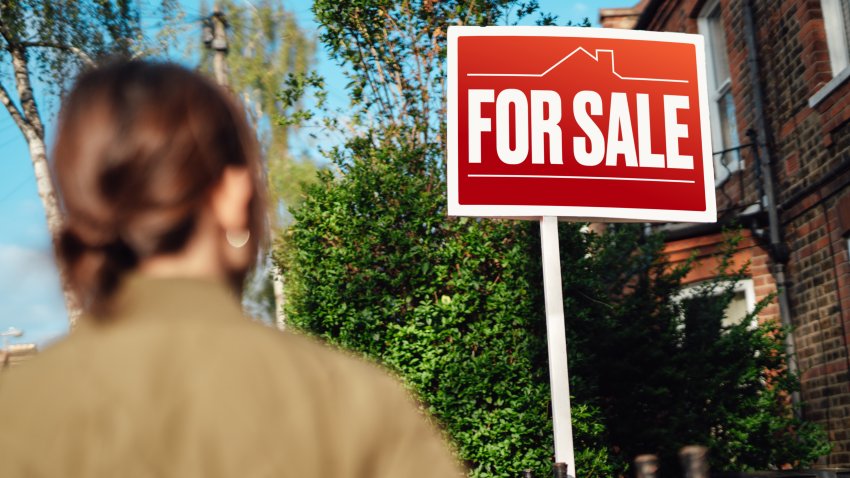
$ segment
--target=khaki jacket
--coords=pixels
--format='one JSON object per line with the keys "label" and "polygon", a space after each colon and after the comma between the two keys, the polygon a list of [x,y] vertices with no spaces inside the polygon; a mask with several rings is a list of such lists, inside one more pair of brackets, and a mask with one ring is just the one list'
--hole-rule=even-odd
{"label": "khaki jacket", "polygon": [[382,478],[455,477],[461,472],[440,437],[396,383],[377,368],[298,335],[281,333],[243,318],[237,299],[223,284],[191,279],[153,279],[131,276],[115,301],[115,320],[110,326],[81,325],[71,336],[22,366],[0,373],[0,477],[207,477]]}

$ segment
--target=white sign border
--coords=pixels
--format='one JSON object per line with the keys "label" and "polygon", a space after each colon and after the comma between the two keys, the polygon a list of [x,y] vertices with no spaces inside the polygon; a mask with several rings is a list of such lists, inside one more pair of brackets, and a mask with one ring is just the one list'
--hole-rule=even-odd
{"label": "white sign border", "polygon": [[[450,26],[448,30],[447,79],[447,178],[448,216],[493,217],[527,219],[537,219],[543,216],[555,216],[580,220],[598,220],[604,222],[638,221],[659,222],[695,222],[710,223],[717,222],[714,173],[708,106],[704,39],[702,35],[671,32],[659,32],[581,27],[531,26],[493,26],[487,27],[465,26]],[[697,72],[703,154],[704,185],[706,202],[706,211],[597,207],[506,205],[460,205],[458,194],[458,63],[457,52],[458,38],[462,36],[524,36],[602,38],[683,43],[693,44],[696,48]]]}

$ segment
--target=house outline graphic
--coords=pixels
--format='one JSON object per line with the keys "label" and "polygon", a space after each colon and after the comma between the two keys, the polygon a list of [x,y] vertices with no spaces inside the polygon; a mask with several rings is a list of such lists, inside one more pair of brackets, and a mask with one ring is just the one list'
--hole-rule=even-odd
{"label": "house outline graphic", "polygon": [[467,73],[467,77],[518,77],[541,78],[545,76],[577,53],[582,52],[598,63],[600,60],[600,53],[610,53],[611,61],[611,73],[620,79],[634,81],[647,81],[673,83],[688,83],[688,80],[663,78],[635,77],[624,76],[617,72],[615,66],[615,51],[608,49],[599,49],[595,50],[595,54],[591,53],[583,47],[578,47],[541,73]]}

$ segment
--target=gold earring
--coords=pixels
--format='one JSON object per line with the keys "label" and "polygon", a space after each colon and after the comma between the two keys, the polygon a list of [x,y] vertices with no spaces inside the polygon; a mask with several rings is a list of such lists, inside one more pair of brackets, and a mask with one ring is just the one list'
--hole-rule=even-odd
{"label": "gold earring", "polygon": [[227,241],[230,246],[238,249],[244,247],[248,242],[250,238],[250,231],[247,229],[242,229],[240,230],[226,230],[225,236]]}

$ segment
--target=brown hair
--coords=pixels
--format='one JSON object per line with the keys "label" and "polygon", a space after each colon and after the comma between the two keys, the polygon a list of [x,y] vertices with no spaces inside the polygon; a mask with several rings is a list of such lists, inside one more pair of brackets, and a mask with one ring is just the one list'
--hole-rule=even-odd
{"label": "brown hair", "polygon": [[[240,106],[228,93],[198,74],[173,64],[142,61],[112,63],[81,75],[63,103],[53,155],[58,191],[65,214],[64,228],[57,245],[57,254],[69,281],[85,311],[99,314],[125,274],[147,257],[180,251],[193,234],[198,217],[214,186],[219,182],[227,166],[247,166],[254,176],[254,193],[249,205],[250,252],[256,256],[266,235],[266,213],[259,146]],[[239,292],[248,270],[231,271],[231,281]]]}

